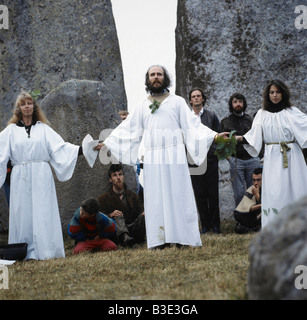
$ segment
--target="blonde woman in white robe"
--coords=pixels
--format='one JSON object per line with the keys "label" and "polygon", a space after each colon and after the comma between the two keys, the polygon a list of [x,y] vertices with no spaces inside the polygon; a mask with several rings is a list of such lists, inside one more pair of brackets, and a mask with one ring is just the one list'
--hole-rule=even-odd
{"label": "blonde woman in white robe", "polygon": [[48,126],[48,121],[41,110],[29,93],[23,92],[17,98],[13,115],[7,126],[0,134],[0,187],[5,182],[7,164],[10,159],[13,166],[11,177],[9,232],[9,243],[28,243],[27,259],[45,260],[43,259],[65,257],[62,230],[54,180],[50,166],[52,166],[59,180],[66,181],[70,179],[74,170],[80,147],[63,141],[60,135]]}
{"label": "blonde woman in white robe", "polygon": [[297,108],[291,105],[290,98],[290,92],[287,86],[281,80],[273,80],[265,88],[263,94],[263,108],[257,112],[251,130],[243,136],[237,136],[238,141],[243,142],[246,150],[253,156],[257,156],[261,149],[264,141],[265,147],[263,166],[262,193],[262,227],[269,225],[271,220],[278,218],[278,215],[281,210],[307,194],[307,166],[301,148],[307,148],[307,115],[302,112]]}

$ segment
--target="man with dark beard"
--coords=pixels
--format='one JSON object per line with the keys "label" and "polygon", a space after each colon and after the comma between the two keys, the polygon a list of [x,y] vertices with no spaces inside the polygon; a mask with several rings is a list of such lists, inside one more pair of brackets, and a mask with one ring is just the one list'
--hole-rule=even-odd
{"label": "man with dark beard", "polygon": [[[147,244],[148,248],[163,248],[171,244],[195,246],[202,246],[201,241],[198,222],[198,217],[186,155],[186,148],[196,165],[202,164],[212,143],[217,136],[227,137],[227,133],[218,134],[201,123],[191,112],[187,104],[183,98],[169,92],[168,88],[171,82],[167,71],[163,66],[155,65],[149,68],[145,76],[146,91],[149,92],[149,96],[129,114],[129,117],[113,130],[109,137],[103,143],[118,161],[130,165],[135,165],[140,144],[143,137],[144,147],[144,201]],[[95,150],[100,150],[103,144],[98,144]]]}
{"label": "man with dark beard", "polygon": [[[260,166],[260,157],[252,157],[244,148],[242,143],[238,143],[236,147],[236,155],[229,158],[230,170],[235,201],[235,206],[238,206],[244,195],[246,189],[253,185],[252,176],[253,170]],[[230,115],[223,119],[221,122],[222,131],[236,131],[234,135],[243,135],[251,129],[253,120],[251,116],[245,113],[247,106],[247,104],[245,96],[239,93],[234,93],[230,98],[228,103]]]}
{"label": "man with dark beard", "polygon": [[106,214],[111,218],[115,220],[117,229],[116,232],[117,240],[124,246],[132,247],[136,243],[141,243],[145,241],[145,227],[144,210],[142,202],[138,195],[132,191],[127,189],[124,180],[124,174],[122,165],[118,164],[112,164],[109,169],[108,174],[111,185],[110,190],[98,197],[99,206],[101,211]]}

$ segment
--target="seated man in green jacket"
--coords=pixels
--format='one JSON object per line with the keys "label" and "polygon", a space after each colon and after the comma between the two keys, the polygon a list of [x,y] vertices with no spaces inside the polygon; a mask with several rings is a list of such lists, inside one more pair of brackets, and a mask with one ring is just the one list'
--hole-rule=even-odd
{"label": "seated man in green jacket", "polygon": [[144,206],[139,196],[135,192],[128,190],[125,184],[124,179],[123,167],[119,164],[112,164],[109,169],[108,175],[111,186],[110,190],[99,196],[98,199],[100,210],[106,214],[111,218],[115,220],[117,229],[116,233],[117,239],[121,245],[131,247],[136,243],[141,243],[145,241],[145,227]]}
{"label": "seated man in green jacket", "polygon": [[68,227],[68,235],[77,242],[73,252],[76,254],[87,250],[94,251],[105,251],[116,250],[117,248],[116,244],[109,239],[116,231],[116,226],[114,221],[99,211],[99,205],[97,199],[91,198],[82,202],[80,208],[77,209]]}

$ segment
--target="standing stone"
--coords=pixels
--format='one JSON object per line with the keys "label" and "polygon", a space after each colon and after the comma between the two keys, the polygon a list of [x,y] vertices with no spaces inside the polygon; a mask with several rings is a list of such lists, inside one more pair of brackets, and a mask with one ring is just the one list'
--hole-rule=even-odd
{"label": "standing stone", "polygon": [[246,95],[248,106],[248,111],[251,115],[261,107],[263,89],[268,81],[275,78],[283,80],[290,88],[293,97],[292,102],[303,111],[307,112],[307,89],[306,74],[307,68],[306,51],[307,53],[306,30],[296,28],[295,21],[299,14],[295,13],[296,4],[289,0],[278,1],[226,0],[180,0],[178,4],[178,19],[176,31],[176,92],[187,99],[191,86],[197,86],[202,87],[208,96],[207,104],[221,118],[227,115],[228,111],[227,103],[231,94],[238,91]]}
{"label": "standing stone", "polygon": [[[307,83],[306,79],[307,69],[306,51],[307,53],[306,30],[302,28],[298,29],[295,22],[300,13],[295,13],[296,5],[290,0],[277,1],[227,0],[178,0],[176,39],[176,93],[188,100],[188,92],[194,86],[202,88],[207,96],[206,107],[216,113],[221,121],[228,113],[228,98],[235,92],[240,92],[246,96],[248,105],[247,112],[252,116],[261,106],[263,89],[268,81],[276,78],[285,82],[290,88],[292,95],[292,103],[302,111],[307,113]],[[231,176],[223,164],[220,168],[220,187],[225,195],[225,186],[232,193],[229,183],[225,184],[224,176]],[[228,212],[235,210],[231,203],[225,206],[225,201],[221,199],[221,217],[228,216]]]}
{"label": "standing stone", "polygon": [[0,86],[1,90],[0,101],[0,128],[4,128],[11,115],[11,111],[17,95],[23,89],[29,90],[34,89],[40,90],[43,97],[62,82],[73,79],[102,81],[113,94],[114,98],[112,107],[116,104],[116,110],[126,109],[126,102],[120,53],[115,24],[110,0],[75,1],[71,0],[64,1],[58,0],[37,1],[31,0],[4,0],[0,2],[9,8],[9,30],[0,29]]}
{"label": "standing stone", "polygon": [[249,299],[262,300],[274,299],[283,300],[306,300],[307,298],[307,200],[307,196],[299,201],[281,211],[275,219],[256,236],[250,247],[250,267],[248,275],[248,293]]}
{"label": "standing stone", "polygon": [[[9,11],[9,29],[0,29],[0,130],[4,129],[11,116],[13,108],[17,96],[23,88],[27,91],[35,89],[41,92],[40,98],[43,108],[46,112],[53,128],[67,141],[80,145],[86,133],[91,133],[96,139],[103,128],[114,128],[119,118],[116,111],[127,108],[120,53],[115,24],[110,0],[75,1],[71,0],[64,1],[56,0],[37,1],[31,0],[2,0],[0,5],[5,5]],[[97,191],[97,179],[104,180],[105,169],[101,172],[97,169],[92,172],[83,159],[79,159],[74,176],[70,182],[57,185],[57,189],[61,214],[65,216],[64,222],[84,197]],[[8,211],[3,192],[0,192],[0,232],[7,229],[8,225],[7,221]],[[76,80],[86,80],[91,82],[80,82]],[[59,94],[55,99],[54,95],[55,91]],[[74,78],[76,82],[69,82]],[[90,179],[93,185],[89,184]]]}

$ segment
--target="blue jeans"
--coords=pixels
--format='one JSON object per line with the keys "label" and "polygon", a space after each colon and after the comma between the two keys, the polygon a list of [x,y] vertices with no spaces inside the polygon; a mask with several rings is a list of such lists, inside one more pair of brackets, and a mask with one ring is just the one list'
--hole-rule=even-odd
{"label": "blue jeans", "polygon": [[[234,194],[235,201],[235,205],[238,206],[243,197],[246,190],[253,184],[252,177],[253,172],[256,168],[260,167],[260,158],[258,157],[252,158],[247,160],[243,160],[233,157],[231,157],[229,161],[230,165],[230,172],[232,181],[232,185]],[[237,161],[237,168],[236,165],[236,159]]]}

